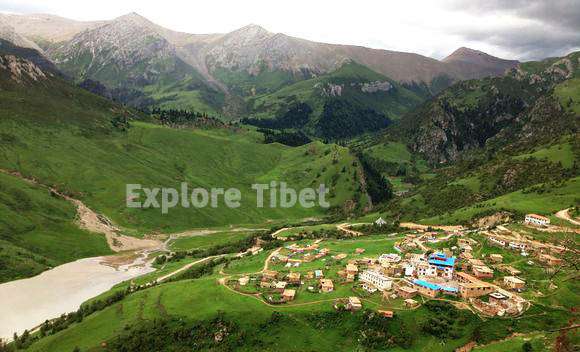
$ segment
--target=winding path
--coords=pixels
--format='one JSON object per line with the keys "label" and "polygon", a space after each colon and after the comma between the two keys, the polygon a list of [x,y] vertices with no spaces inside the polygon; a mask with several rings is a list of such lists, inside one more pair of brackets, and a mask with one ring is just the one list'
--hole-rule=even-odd
{"label": "winding path", "polygon": [[571,217],[569,212],[570,208],[569,208],[558,211],[555,215],[555,216],[559,218],[567,221],[577,226],[580,226],[580,221],[578,221],[574,219]]}

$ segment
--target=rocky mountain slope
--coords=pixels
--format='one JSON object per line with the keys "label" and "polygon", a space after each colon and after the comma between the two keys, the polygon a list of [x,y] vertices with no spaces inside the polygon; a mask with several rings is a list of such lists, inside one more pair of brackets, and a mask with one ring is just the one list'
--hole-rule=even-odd
{"label": "rocky mountain slope", "polygon": [[447,57],[442,60],[442,62],[452,66],[457,76],[463,79],[468,79],[479,78],[487,76],[496,76],[504,74],[508,69],[516,67],[519,61],[514,60],[506,60],[498,58],[477,50],[461,47]]}
{"label": "rocky mountain slope", "polygon": [[500,147],[512,142],[529,143],[556,138],[561,134],[578,131],[578,88],[580,84],[578,78],[580,53],[574,53],[560,59],[521,64],[503,77],[488,78],[461,82],[451,87],[416,111],[405,117],[404,125],[411,138],[411,146],[414,151],[423,154],[432,165],[457,161],[464,152],[476,150],[492,145]]}
{"label": "rocky mountain slope", "polygon": [[29,39],[34,41],[41,46],[44,46],[51,43],[56,43],[69,40],[75,35],[85,30],[104,24],[107,21],[77,21],[49,14],[34,14],[26,15],[6,14],[0,13],[0,21],[12,27],[21,35]]}
{"label": "rocky mountain slope", "polygon": [[81,22],[48,15],[1,15],[0,19],[11,26],[24,38],[36,42],[61,69],[77,81],[88,79],[100,81],[109,89],[120,89],[112,95],[125,102],[140,106],[155,105],[187,108],[220,113],[227,111],[237,113],[244,110],[242,98],[275,92],[291,84],[335,71],[348,62],[354,61],[382,75],[408,86],[422,95],[433,94],[457,80],[497,74],[516,63],[487,56],[483,60],[465,59],[465,55],[456,54],[447,60],[440,61],[416,54],[373,49],[356,46],[319,43],[271,32],[253,24],[230,33],[201,35],[176,32],[157,25],[137,14],[133,13],[109,21]]}
{"label": "rocky mountain slope", "polygon": [[[425,98],[406,88],[402,85],[364,66],[354,62],[348,62],[334,72],[291,84],[275,92],[258,95],[249,99],[249,106],[255,118],[243,121],[265,128],[285,129],[292,128],[325,138],[346,138],[385,127],[408,111],[419,105]],[[296,111],[296,107],[305,107],[310,112],[306,118],[300,110]]]}
{"label": "rocky mountain slope", "polygon": [[13,27],[3,22],[0,17],[0,39],[4,40],[11,43],[16,46],[24,48],[29,48],[34,49],[41,52],[42,50],[37,44],[30,40],[17,33]]}

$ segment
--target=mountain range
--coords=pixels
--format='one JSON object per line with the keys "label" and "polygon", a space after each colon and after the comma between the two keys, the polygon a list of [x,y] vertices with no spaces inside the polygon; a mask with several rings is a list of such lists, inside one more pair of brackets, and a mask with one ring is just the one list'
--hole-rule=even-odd
{"label": "mountain range", "polygon": [[[472,49],[460,48],[442,61],[412,53],[374,49],[358,46],[319,43],[269,31],[257,25],[249,25],[229,33],[221,34],[192,34],[173,31],[162,27],[135,13],[131,13],[108,21],[81,22],[50,15],[24,15],[0,14],[0,37],[24,47],[35,49],[55,64],[64,75],[79,83],[88,80],[101,83],[99,92],[125,103],[142,108],[157,106],[165,108],[183,108],[228,117],[261,114],[265,113],[253,109],[253,103],[301,81],[327,76],[349,63],[356,63],[384,78],[382,82],[393,81],[416,96],[413,100],[422,101],[457,81],[498,75],[517,65],[517,61],[503,60]],[[409,104],[402,102],[394,107],[381,112],[394,119],[409,108]],[[267,114],[282,115],[291,106],[276,104],[278,109]],[[349,83],[368,84],[374,83],[363,80]],[[365,92],[372,98],[374,92]],[[84,83],[86,87],[96,86]]]}

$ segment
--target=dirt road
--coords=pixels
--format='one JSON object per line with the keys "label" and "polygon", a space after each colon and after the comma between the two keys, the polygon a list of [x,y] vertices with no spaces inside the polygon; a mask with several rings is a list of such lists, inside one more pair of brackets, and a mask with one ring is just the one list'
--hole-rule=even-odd
{"label": "dirt road", "polygon": [[202,263],[211,259],[219,258],[225,256],[225,254],[221,255],[219,255],[207,257],[191,263],[187,264],[180,268],[172,272],[160,277],[155,280],[156,283],[160,283],[184,271],[188,269],[197,264]]}
{"label": "dirt road", "polygon": [[368,225],[368,223],[357,223],[353,224],[345,223],[341,223],[343,224],[339,224],[336,226],[339,231],[342,231],[353,236],[359,237],[357,236],[363,236],[363,233],[358,231],[352,230],[349,228],[353,226],[364,225]]}
{"label": "dirt road", "polygon": [[566,209],[564,209],[559,211],[554,215],[559,218],[567,221],[575,225],[580,226],[580,221],[578,221],[574,219],[571,217],[569,212],[570,208]]}
{"label": "dirt road", "polygon": [[402,222],[404,223],[400,223],[400,227],[415,230],[421,230],[425,231],[429,228],[441,230],[446,231],[459,231],[464,230],[464,227],[460,225],[454,225],[456,226],[448,225],[425,225],[409,222]]}

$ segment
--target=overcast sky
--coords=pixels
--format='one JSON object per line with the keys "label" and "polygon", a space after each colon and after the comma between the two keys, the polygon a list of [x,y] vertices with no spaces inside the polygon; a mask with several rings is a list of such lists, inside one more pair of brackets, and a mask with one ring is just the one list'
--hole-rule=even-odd
{"label": "overcast sky", "polygon": [[484,51],[495,56],[511,59],[527,60],[563,55],[580,48],[580,0],[548,0],[544,1],[528,0],[427,0],[423,1],[413,0],[394,1],[378,0],[290,0],[286,1],[264,0],[219,0],[193,1],[165,0],[161,1],[125,0],[72,1],[68,0],[0,0],[0,11],[18,13],[48,13],[79,20],[94,20],[111,19],[129,12],[136,12],[167,28],[192,33],[205,33],[228,32],[251,23],[260,25],[271,31],[322,42],[361,45],[376,48],[413,52],[437,58],[443,58],[459,47],[464,46]]}

